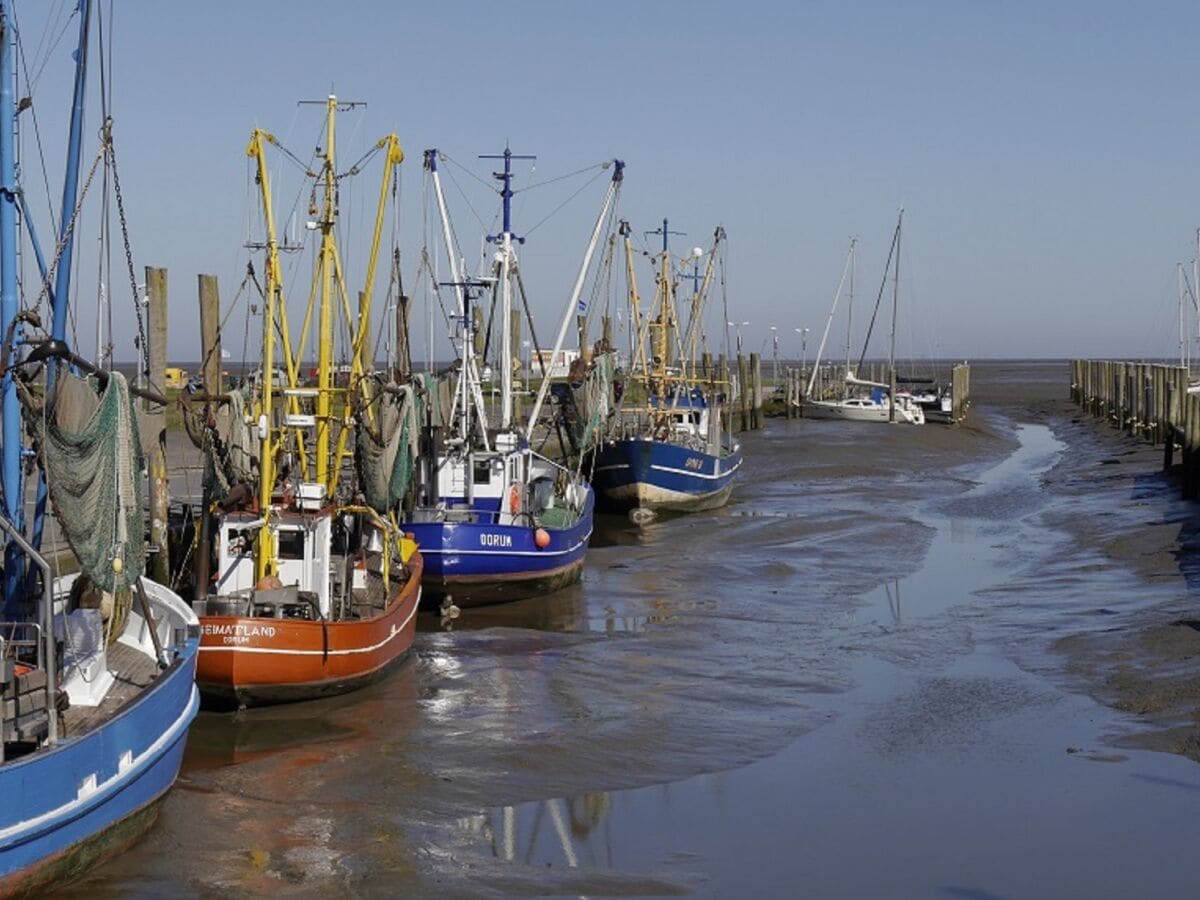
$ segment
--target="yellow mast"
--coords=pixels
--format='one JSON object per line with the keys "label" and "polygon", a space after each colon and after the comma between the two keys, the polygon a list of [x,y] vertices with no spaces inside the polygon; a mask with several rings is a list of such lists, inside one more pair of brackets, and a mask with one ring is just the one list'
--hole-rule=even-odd
{"label": "yellow mast", "polygon": [[648,368],[645,349],[645,339],[640,302],[640,297],[637,287],[634,263],[634,256],[635,252],[630,237],[630,228],[628,222],[622,221],[620,225],[620,231],[624,241],[627,278],[629,286],[632,325],[636,343],[636,356],[632,366],[634,372],[638,371],[640,362],[640,370],[644,373],[648,373]]}
{"label": "yellow mast", "polygon": [[[274,463],[275,443],[271,427],[274,366],[274,342],[275,320],[281,304],[281,272],[269,180],[264,151],[264,141],[274,142],[274,138],[261,129],[254,129],[247,150],[247,155],[256,159],[258,178],[263,199],[267,232],[267,264],[263,337],[262,392],[260,414],[267,426],[261,440],[259,459],[259,507],[264,520],[269,514],[271,496],[275,479]],[[265,524],[260,528],[256,564],[256,579],[274,573],[272,538],[270,530]]]}
{"label": "yellow mast", "polygon": [[[391,134],[377,142],[377,148],[386,149],[385,162],[364,289],[364,299],[352,347],[350,384],[362,391],[364,400],[368,399],[365,394],[367,373],[363,371],[361,363],[361,352],[369,337],[370,316],[374,282],[385,217],[388,188],[394,176],[395,167],[403,161],[404,157],[397,135]],[[343,427],[338,438],[336,459],[340,461],[346,451],[350,429]],[[330,493],[335,487],[340,467],[334,470]],[[369,404],[366,408],[369,421],[373,418],[372,408]],[[348,402],[345,413],[348,417],[351,411]]]}
{"label": "yellow mast", "polygon": [[334,199],[336,184],[335,167],[335,127],[337,99],[331,94],[327,100],[327,132],[322,175],[324,190],[321,213],[318,222],[322,237],[319,256],[320,300],[318,315],[318,392],[316,400],[316,481],[331,487],[329,469],[331,443],[332,355],[334,338],[333,311],[330,295],[333,261],[334,226],[337,212]]}

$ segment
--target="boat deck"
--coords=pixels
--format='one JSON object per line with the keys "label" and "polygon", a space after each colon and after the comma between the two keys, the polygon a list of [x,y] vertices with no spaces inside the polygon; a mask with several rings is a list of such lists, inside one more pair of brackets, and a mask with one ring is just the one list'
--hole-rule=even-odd
{"label": "boat deck", "polygon": [[107,666],[115,680],[103,702],[95,707],[70,707],[62,714],[63,737],[70,737],[84,732],[96,726],[113,715],[125,703],[154,682],[160,672],[157,662],[145,653],[118,641],[109,646],[107,653]]}

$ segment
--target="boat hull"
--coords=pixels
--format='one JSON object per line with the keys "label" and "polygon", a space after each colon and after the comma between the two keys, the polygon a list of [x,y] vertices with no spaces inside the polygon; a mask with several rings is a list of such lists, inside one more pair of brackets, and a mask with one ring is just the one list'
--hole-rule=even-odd
{"label": "boat hull", "polygon": [[199,695],[194,684],[198,639],[189,638],[182,652],[147,691],[140,693],[103,724],[74,738],[70,736],[54,747],[6,764],[0,771],[0,795],[6,799],[0,819],[0,896],[34,895],[81,875],[89,866],[110,857],[135,840],[153,823],[159,804],[179,773],[188,728],[199,707]]}
{"label": "boat hull", "polygon": [[425,604],[431,608],[438,608],[448,595],[461,608],[513,601],[547,593],[572,584],[580,578],[593,523],[594,495],[590,490],[583,513],[577,522],[566,528],[542,528],[550,538],[546,547],[537,547],[535,535],[539,529],[531,525],[505,525],[470,522],[405,522],[402,529],[413,534],[426,560],[423,583]]}
{"label": "boat hull", "polygon": [[421,590],[422,554],[414,554],[408,564],[411,575],[397,590],[382,614],[366,619],[329,621],[241,616],[202,616],[197,682],[207,704],[247,706],[299,701],[348,692],[375,681],[406,656],[413,642]]}
{"label": "boat hull", "polygon": [[[835,401],[826,402],[805,400],[801,405],[804,418],[863,422],[886,423],[891,421],[889,406],[885,404],[874,404],[859,406],[847,406]],[[913,411],[906,410],[898,405],[895,410],[895,422],[903,424],[921,424],[925,421],[923,414],[918,421]]]}
{"label": "boat hull", "polygon": [[661,441],[635,438],[609,442],[599,449],[593,469],[592,481],[601,509],[621,511],[639,507],[667,511],[690,512],[721,507],[728,501],[736,475],[742,464],[742,454],[737,447],[720,456]]}

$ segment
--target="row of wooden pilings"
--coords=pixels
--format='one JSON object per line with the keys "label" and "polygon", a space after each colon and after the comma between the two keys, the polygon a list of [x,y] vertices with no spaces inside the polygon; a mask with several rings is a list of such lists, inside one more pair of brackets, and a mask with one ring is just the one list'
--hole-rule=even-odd
{"label": "row of wooden pilings", "polygon": [[764,421],[763,389],[761,357],[759,353],[751,353],[747,356],[738,353],[732,367],[723,353],[715,358],[709,353],[703,353],[701,361],[702,377],[709,380],[717,393],[725,392],[726,398],[723,411],[724,418],[723,428],[728,433],[762,429]]}
{"label": "row of wooden pilings", "polygon": [[1071,399],[1091,416],[1105,419],[1115,428],[1155,445],[1163,445],[1163,469],[1173,468],[1177,448],[1181,452],[1183,497],[1194,500],[1200,493],[1200,393],[1189,393],[1190,378],[1187,367],[1151,363],[1086,360],[1071,360]]}

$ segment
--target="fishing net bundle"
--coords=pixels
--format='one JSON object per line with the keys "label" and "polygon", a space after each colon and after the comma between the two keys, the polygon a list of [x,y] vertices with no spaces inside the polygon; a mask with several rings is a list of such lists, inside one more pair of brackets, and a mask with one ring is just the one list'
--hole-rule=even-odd
{"label": "fishing net bundle", "polygon": [[57,520],[84,573],[102,592],[126,598],[145,568],[144,460],[136,413],[125,376],[111,371],[106,384],[98,394],[92,383],[61,368],[44,413],[26,407],[28,420],[40,449],[49,495]]}
{"label": "fishing net bundle", "polygon": [[575,441],[581,453],[600,443],[603,438],[603,428],[611,408],[612,385],[615,368],[615,353],[596,354],[585,376],[578,386],[572,385],[572,393],[577,414],[572,423]]}
{"label": "fishing net bundle", "polygon": [[205,409],[198,404],[185,404],[183,417],[186,429],[194,445],[203,451],[205,463],[204,477],[206,486],[217,496],[224,496],[237,483],[253,483],[256,474],[259,439],[256,425],[246,421],[246,394],[242,391],[233,390],[227,396],[227,402],[210,405],[206,411],[209,418],[205,421]]}
{"label": "fishing net bundle", "polygon": [[417,394],[411,386],[403,386],[392,391],[380,393],[375,404],[375,424],[361,422],[355,440],[355,462],[359,485],[368,506],[383,514],[395,508],[408,492],[412,484],[417,458],[420,423]]}

